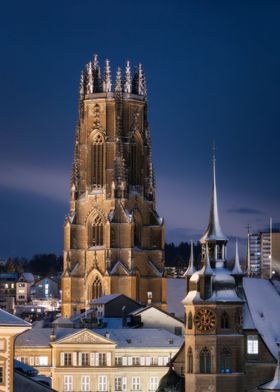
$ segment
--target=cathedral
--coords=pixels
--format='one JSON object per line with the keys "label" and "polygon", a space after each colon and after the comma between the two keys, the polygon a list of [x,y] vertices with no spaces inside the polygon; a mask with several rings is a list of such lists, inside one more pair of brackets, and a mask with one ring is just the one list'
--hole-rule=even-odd
{"label": "cathedral", "polygon": [[92,300],[104,295],[122,293],[142,304],[152,303],[164,309],[166,308],[166,283],[163,275],[164,261],[164,220],[156,213],[155,196],[155,184],[152,159],[151,139],[147,116],[147,94],[145,78],[141,64],[132,72],[129,60],[126,64],[124,75],[118,67],[113,86],[109,60],[106,60],[103,72],[96,56],[86,66],[81,75],[79,103],[79,118],[76,130],[72,173],[70,187],[70,210],[64,224],[64,269],[62,279],[62,316],[70,317],[89,308]]}

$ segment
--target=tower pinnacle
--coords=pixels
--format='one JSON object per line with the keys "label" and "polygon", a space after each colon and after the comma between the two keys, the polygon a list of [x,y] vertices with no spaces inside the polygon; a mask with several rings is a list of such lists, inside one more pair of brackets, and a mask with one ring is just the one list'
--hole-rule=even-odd
{"label": "tower pinnacle", "polygon": [[216,155],[215,153],[216,149],[214,145],[213,147],[213,180],[212,191],[210,211],[209,218],[208,226],[205,232],[200,241],[204,242],[205,241],[214,241],[218,240],[227,241],[227,237],[223,234],[220,224],[219,220],[218,207],[217,195],[216,176]]}

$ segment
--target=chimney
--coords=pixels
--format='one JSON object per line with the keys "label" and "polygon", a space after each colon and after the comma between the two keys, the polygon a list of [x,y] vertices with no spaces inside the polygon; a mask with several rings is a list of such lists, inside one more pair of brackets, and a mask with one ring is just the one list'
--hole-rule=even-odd
{"label": "chimney", "polygon": [[56,340],[55,328],[53,326],[50,336],[50,341],[52,342]]}

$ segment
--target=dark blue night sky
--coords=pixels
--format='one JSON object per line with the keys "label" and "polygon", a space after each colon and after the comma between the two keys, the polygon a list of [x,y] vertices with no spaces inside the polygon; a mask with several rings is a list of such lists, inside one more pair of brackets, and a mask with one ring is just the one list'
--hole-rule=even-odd
{"label": "dark blue night sky", "polygon": [[11,1],[2,3],[0,16],[1,82],[0,209],[0,257],[27,256],[43,252],[61,253],[63,248],[63,220],[68,211],[68,192],[78,100],[78,90],[80,71],[91,58],[93,53],[98,53],[102,65],[107,57],[111,60],[112,73],[129,58],[133,64],[142,63],[148,80],[150,129],[152,133],[153,155],[156,172],[158,211],[165,217],[167,241],[181,241],[199,237],[207,226],[211,184],[211,146],[214,139],[217,146],[217,170],[220,217],[224,232],[230,237],[245,238],[248,222],[254,230],[266,228],[271,215],[277,227],[280,221],[280,184],[279,171],[280,149],[280,43],[280,1],[214,1],[168,1],[162,0],[98,2],[94,0],[42,1]]}

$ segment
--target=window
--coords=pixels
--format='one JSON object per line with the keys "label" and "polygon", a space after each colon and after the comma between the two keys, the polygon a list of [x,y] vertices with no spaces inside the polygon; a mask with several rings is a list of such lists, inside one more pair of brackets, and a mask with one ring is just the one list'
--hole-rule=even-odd
{"label": "window", "polygon": [[89,353],[81,353],[81,365],[84,366],[89,366]]}
{"label": "window", "polygon": [[177,336],[181,336],[182,334],[182,327],[174,327],[174,334]]}
{"label": "window", "polygon": [[115,380],[115,391],[123,391],[123,388],[122,377],[116,377]]}
{"label": "window", "polygon": [[247,354],[258,354],[259,350],[258,340],[258,336],[256,335],[248,335],[247,338]]}
{"label": "window", "polygon": [[158,358],[156,357],[152,357],[151,360],[151,365],[153,366],[157,366],[158,364]]}
{"label": "window", "polygon": [[190,311],[188,315],[188,321],[187,319],[188,323],[187,323],[188,325],[188,329],[192,329],[193,327],[193,319],[192,314]]}
{"label": "window", "polygon": [[188,360],[187,365],[187,372],[189,373],[193,373],[193,354],[191,346],[190,348],[189,346],[187,356]]}
{"label": "window", "polygon": [[140,377],[132,377],[132,391],[140,391]]}
{"label": "window", "polygon": [[206,347],[202,349],[200,353],[200,373],[211,373],[211,355],[209,350]]}
{"label": "window", "polygon": [[116,366],[122,366],[122,357],[117,357],[115,358]]}
{"label": "window", "polygon": [[106,366],[106,353],[99,353],[99,366]]}
{"label": "window", "polygon": [[152,376],[151,378],[150,376],[149,385],[149,391],[156,391],[156,390],[158,387],[158,381],[159,383],[158,377]]}
{"label": "window", "polygon": [[132,357],[132,365],[135,366],[140,366],[140,357]]}
{"label": "window", "polygon": [[99,133],[95,138],[92,145],[91,150],[91,181],[92,185],[96,188],[99,188],[103,186],[104,180],[104,144],[102,136]]}
{"label": "window", "polygon": [[98,298],[102,296],[102,284],[100,279],[97,275],[93,283],[92,292],[92,299],[94,299]]}
{"label": "window", "polygon": [[48,366],[48,357],[46,356],[39,356],[37,360],[38,366]]}
{"label": "window", "polygon": [[65,392],[68,392],[73,390],[73,376],[71,375],[65,375],[64,378],[64,387],[63,387]]}
{"label": "window", "polygon": [[232,371],[232,355],[230,351],[226,348],[222,350],[220,358],[220,372],[223,373],[231,373]]}
{"label": "window", "polygon": [[0,384],[3,384],[4,382],[4,370],[3,366],[0,366]]}
{"label": "window", "polygon": [[103,225],[102,220],[100,216],[96,216],[92,223],[92,246],[102,246],[103,244]]}
{"label": "window", "polygon": [[90,391],[90,377],[86,375],[81,377],[81,391]]}
{"label": "window", "polygon": [[221,328],[224,329],[228,329],[229,327],[229,318],[227,313],[225,312],[223,312],[221,316]]}
{"label": "window", "polygon": [[107,376],[99,376],[98,379],[98,392],[108,391],[107,390]]}
{"label": "window", "polygon": [[72,357],[71,353],[64,353],[64,365],[66,366],[70,366],[72,363]]}

